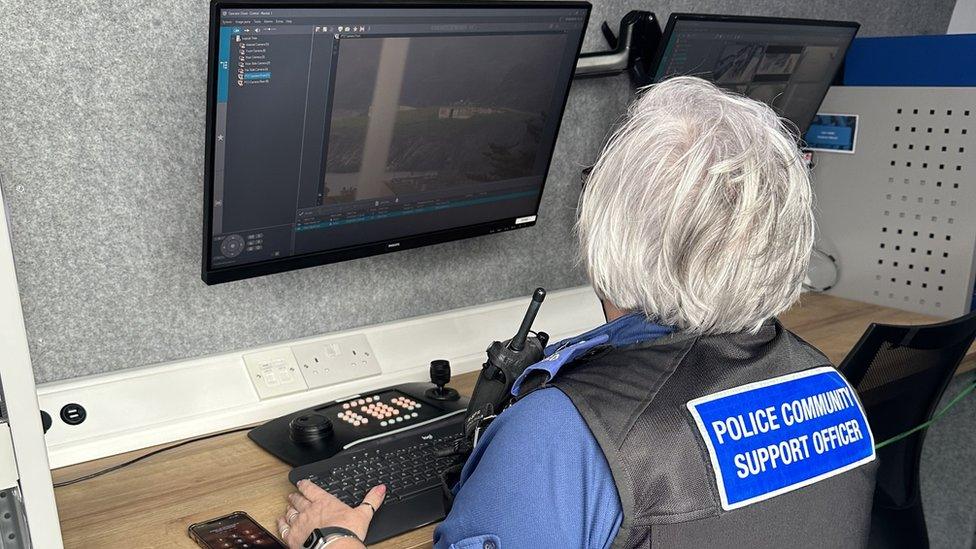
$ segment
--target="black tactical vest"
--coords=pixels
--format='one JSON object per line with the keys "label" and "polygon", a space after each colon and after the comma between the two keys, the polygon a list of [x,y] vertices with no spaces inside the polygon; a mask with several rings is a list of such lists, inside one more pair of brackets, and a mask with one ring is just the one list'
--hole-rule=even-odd
{"label": "black tactical vest", "polygon": [[745,384],[831,364],[824,355],[774,321],[768,321],[756,334],[742,333],[713,336],[672,335],[656,340],[624,347],[596,347],[576,361],[564,365],[550,384],[563,391],[573,402],[597,440],[608,461],[622,505],[623,520],[613,548],[695,548],[712,547],[751,548],[862,547],[866,546],[877,462],[872,462],[798,489],[730,511],[723,510],[706,447],[685,404],[691,400]]}

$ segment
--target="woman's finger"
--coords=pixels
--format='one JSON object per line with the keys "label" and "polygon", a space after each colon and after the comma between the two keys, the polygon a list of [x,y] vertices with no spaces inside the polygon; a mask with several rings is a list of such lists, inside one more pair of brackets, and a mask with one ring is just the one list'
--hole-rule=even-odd
{"label": "woman's finger", "polygon": [[288,495],[288,499],[292,506],[300,512],[303,511],[311,505],[310,501],[302,495],[298,493],[292,493]]}
{"label": "woman's finger", "polygon": [[279,517],[277,520],[277,524],[279,536],[281,540],[285,540],[289,531],[291,527],[286,521],[284,517]]}
{"label": "woman's finger", "polygon": [[359,507],[369,513],[370,513],[370,518],[382,504],[386,494],[387,489],[386,486],[381,484],[373,488],[367,493]]}
{"label": "woman's finger", "polygon": [[294,506],[289,505],[285,512],[284,518],[286,522],[290,525],[292,524],[296,517],[300,514],[298,510],[293,507]]}
{"label": "woman's finger", "polygon": [[337,498],[312,482],[306,479],[298,482],[297,486],[303,496],[310,501],[316,501],[324,499],[337,499]]}

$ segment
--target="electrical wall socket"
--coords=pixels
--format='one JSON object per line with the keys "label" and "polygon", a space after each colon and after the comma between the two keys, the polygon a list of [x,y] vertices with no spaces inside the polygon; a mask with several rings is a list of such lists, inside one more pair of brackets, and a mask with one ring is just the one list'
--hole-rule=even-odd
{"label": "electrical wall socket", "polygon": [[305,390],[308,388],[304,378],[300,373],[298,365],[291,349],[285,347],[244,355],[243,358],[248,372],[261,400]]}
{"label": "electrical wall socket", "polygon": [[381,374],[381,368],[373,353],[366,336],[362,334],[346,336],[291,347],[300,369],[309,388],[316,388]]}

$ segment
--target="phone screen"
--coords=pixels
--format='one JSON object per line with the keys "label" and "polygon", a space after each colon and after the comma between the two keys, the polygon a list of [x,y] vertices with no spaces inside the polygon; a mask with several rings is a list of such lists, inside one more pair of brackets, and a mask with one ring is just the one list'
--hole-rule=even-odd
{"label": "phone screen", "polygon": [[244,512],[237,512],[207,522],[191,525],[190,530],[191,536],[203,547],[210,549],[288,549],[283,544]]}

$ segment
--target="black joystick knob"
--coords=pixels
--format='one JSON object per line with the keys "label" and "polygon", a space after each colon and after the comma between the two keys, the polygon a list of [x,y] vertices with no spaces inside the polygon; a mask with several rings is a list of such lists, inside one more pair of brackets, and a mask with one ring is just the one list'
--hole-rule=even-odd
{"label": "black joystick knob", "polygon": [[430,381],[440,388],[448,384],[451,379],[451,369],[449,360],[435,360],[430,363]]}
{"label": "black joystick knob", "polygon": [[435,360],[430,363],[430,381],[437,387],[426,390],[425,394],[428,398],[441,401],[457,401],[460,397],[457,391],[445,386],[451,381],[451,370],[449,360]]}
{"label": "black joystick knob", "polygon": [[333,433],[333,426],[331,421],[323,415],[315,413],[310,413],[297,416],[289,422],[290,437],[294,442],[302,444],[310,444],[330,438]]}

